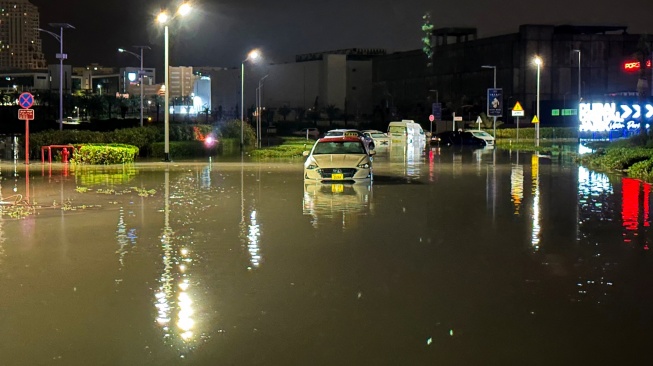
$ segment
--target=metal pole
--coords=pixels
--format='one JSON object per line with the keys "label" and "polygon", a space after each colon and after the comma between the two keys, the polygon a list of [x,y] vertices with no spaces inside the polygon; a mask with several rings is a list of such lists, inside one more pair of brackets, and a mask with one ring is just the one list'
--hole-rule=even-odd
{"label": "metal pole", "polygon": [[244,60],[241,64],[241,132],[240,149],[242,153],[244,146],[244,105],[243,107],[244,101]]}
{"label": "metal pole", "polygon": [[144,92],[143,77],[144,72],[143,65],[143,49],[141,46],[140,51],[140,63],[141,61],[140,68],[140,127],[143,127],[144,123],[144,112],[143,114],[144,105],[143,101],[144,95],[143,97]]}
{"label": "metal pole", "polygon": [[63,128],[63,57],[63,25],[60,29],[60,69],[59,92],[59,129],[62,130]]}
{"label": "metal pole", "polygon": [[164,153],[164,161],[170,162],[169,145],[169,97],[170,99],[169,91],[170,87],[169,82],[169,40],[168,25],[165,25],[164,30],[164,40],[165,60],[164,64],[165,84],[165,91],[164,96],[165,100],[164,105],[165,108],[164,113],[164,134],[165,138]]}
{"label": "metal pole", "polygon": [[[495,116],[493,116],[493,136],[495,139],[495,144],[496,142],[496,123],[497,117]],[[494,78],[493,84],[493,88],[496,89],[496,66],[493,66]]]}
{"label": "metal pole", "polygon": [[542,62],[538,62],[537,65],[537,78],[536,105],[536,114],[538,121],[538,123],[536,123],[536,146],[539,146],[540,138],[539,134],[540,116],[539,118],[540,110],[540,63]]}
{"label": "metal pole", "polygon": [[578,50],[578,91],[579,103],[582,99],[581,92],[581,52],[582,51]]}

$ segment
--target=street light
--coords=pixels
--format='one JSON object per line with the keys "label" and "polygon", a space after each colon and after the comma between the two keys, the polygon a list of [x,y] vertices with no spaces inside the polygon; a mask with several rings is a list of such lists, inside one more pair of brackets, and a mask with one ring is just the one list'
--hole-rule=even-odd
{"label": "street light", "polygon": [[[496,66],[492,65],[484,65],[480,67],[486,69],[493,69],[494,78],[493,79],[493,88],[496,89]],[[496,140],[496,123],[497,117],[495,116],[493,116],[493,136]],[[488,100],[488,104],[489,106],[489,102]]]}
{"label": "street light", "polygon": [[[164,72],[165,76],[164,80],[165,90],[164,99],[165,97],[164,108],[164,162],[170,162],[169,145],[169,99],[170,97],[169,92],[170,88],[169,81],[169,38],[168,23],[171,19],[166,11],[163,11],[157,15],[157,22],[164,25]],[[176,14],[183,17],[187,15],[191,12],[192,8],[189,3],[182,3],[178,8]]]}
{"label": "street light", "polygon": [[241,134],[240,149],[242,153],[244,146],[244,65],[246,61],[251,60],[253,61],[260,57],[260,53],[256,48],[248,53],[247,57],[242,61],[241,66]]}
{"label": "street light", "polygon": [[136,57],[140,62],[139,78],[140,88],[140,126],[143,127],[144,121],[143,113],[144,107],[143,103],[144,97],[144,90],[143,79],[144,75],[143,60],[143,49],[152,49],[148,46],[132,46],[139,49],[140,49],[140,55],[122,48],[119,48],[118,51],[122,53],[127,53],[132,55]]}
{"label": "street light", "polygon": [[60,60],[59,93],[59,129],[62,130],[63,128],[63,60],[67,58],[67,54],[63,53],[63,29],[75,29],[75,27],[67,23],[49,23],[50,27],[60,28],[60,34],[58,35],[53,32],[39,28],[37,30],[47,33],[51,35],[60,42],[60,52],[56,54],[56,58]]}
{"label": "street light", "polygon": [[579,49],[573,49],[572,52],[576,53],[577,51],[578,55],[578,95],[579,103],[582,99],[581,94],[581,50]]}
{"label": "street light", "polygon": [[538,121],[536,124],[536,146],[540,146],[539,145],[540,136],[539,138],[540,112],[540,72],[542,60],[539,56],[536,56],[533,61],[537,67],[537,71],[536,94],[536,116]]}

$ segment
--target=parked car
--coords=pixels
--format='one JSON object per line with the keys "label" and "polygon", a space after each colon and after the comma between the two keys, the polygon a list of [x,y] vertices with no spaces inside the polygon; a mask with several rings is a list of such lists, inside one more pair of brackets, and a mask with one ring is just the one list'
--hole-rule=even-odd
{"label": "parked car", "polygon": [[364,130],[360,132],[362,132],[364,136],[371,138],[373,140],[375,148],[385,148],[389,147],[390,143],[390,139],[387,134],[381,131],[377,130]]}
{"label": "parked car", "polygon": [[311,138],[315,139],[319,139],[320,135],[320,131],[316,128],[303,128],[303,129],[296,131],[293,132],[293,135]]}
{"label": "parked car", "polygon": [[365,144],[368,150],[374,150],[375,146],[374,140],[370,137],[365,135],[360,131],[355,129],[335,129],[333,130],[329,130],[325,135],[325,137],[345,136],[349,137],[356,136],[360,138]]}
{"label": "parked car", "polygon": [[495,144],[495,138],[491,135],[485,131],[481,130],[466,130],[466,132],[468,132],[472,133],[475,137],[480,138],[486,141],[487,146],[494,146]]}
{"label": "parked car", "polygon": [[432,137],[431,143],[436,143],[442,146],[469,146],[484,147],[489,145],[487,141],[480,137],[475,136],[472,132],[466,131],[446,131],[437,134]]}
{"label": "parked car", "polygon": [[318,140],[310,151],[305,151],[304,154],[307,158],[304,164],[304,179],[308,180],[334,183],[332,182],[371,180],[372,176],[372,161],[371,156],[375,154],[374,150],[368,150],[363,141],[357,137],[335,136],[333,137],[325,137]]}

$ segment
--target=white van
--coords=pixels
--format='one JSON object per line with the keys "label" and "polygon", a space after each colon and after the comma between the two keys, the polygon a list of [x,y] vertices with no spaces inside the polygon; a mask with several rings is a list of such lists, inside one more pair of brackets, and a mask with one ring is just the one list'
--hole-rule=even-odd
{"label": "white van", "polygon": [[400,121],[394,121],[389,123],[387,136],[389,136],[391,145],[396,144],[416,144],[420,146],[424,146],[426,141],[425,133],[420,125],[412,120],[404,120]]}

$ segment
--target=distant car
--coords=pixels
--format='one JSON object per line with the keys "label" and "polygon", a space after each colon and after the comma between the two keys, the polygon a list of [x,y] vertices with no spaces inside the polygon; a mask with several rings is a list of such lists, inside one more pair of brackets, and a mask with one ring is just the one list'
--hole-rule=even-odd
{"label": "distant car", "polygon": [[293,132],[293,135],[305,137],[316,139],[320,138],[320,131],[316,128],[303,128],[303,129],[296,131]]}
{"label": "distant car", "polygon": [[363,140],[365,144],[369,150],[374,150],[375,146],[374,140],[370,137],[365,135],[360,131],[355,129],[335,129],[333,130],[329,130],[325,135],[325,137],[345,136],[349,137],[356,136]]}
{"label": "distant car", "polygon": [[438,144],[442,146],[467,146],[484,147],[489,145],[486,139],[475,136],[472,132],[466,131],[446,131],[437,134],[432,137],[431,142],[434,144]]}
{"label": "distant car", "polygon": [[493,136],[486,132],[482,130],[465,130],[465,132],[469,132],[473,134],[475,137],[480,138],[486,141],[488,147],[489,146],[494,146],[495,144],[495,139]]}
{"label": "distant car", "polygon": [[363,180],[371,180],[372,176],[372,161],[371,156],[375,154],[374,150],[368,150],[363,141],[357,137],[325,137],[317,140],[310,152],[306,151],[304,154],[307,158],[304,164],[304,180],[337,183],[345,181],[355,182]]}
{"label": "distant car", "polygon": [[390,143],[390,139],[387,134],[381,131],[377,130],[364,130],[362,131],[361,131],[365,136],[370,138],[373,140],[375,148],[385,148],[389,147]]}

